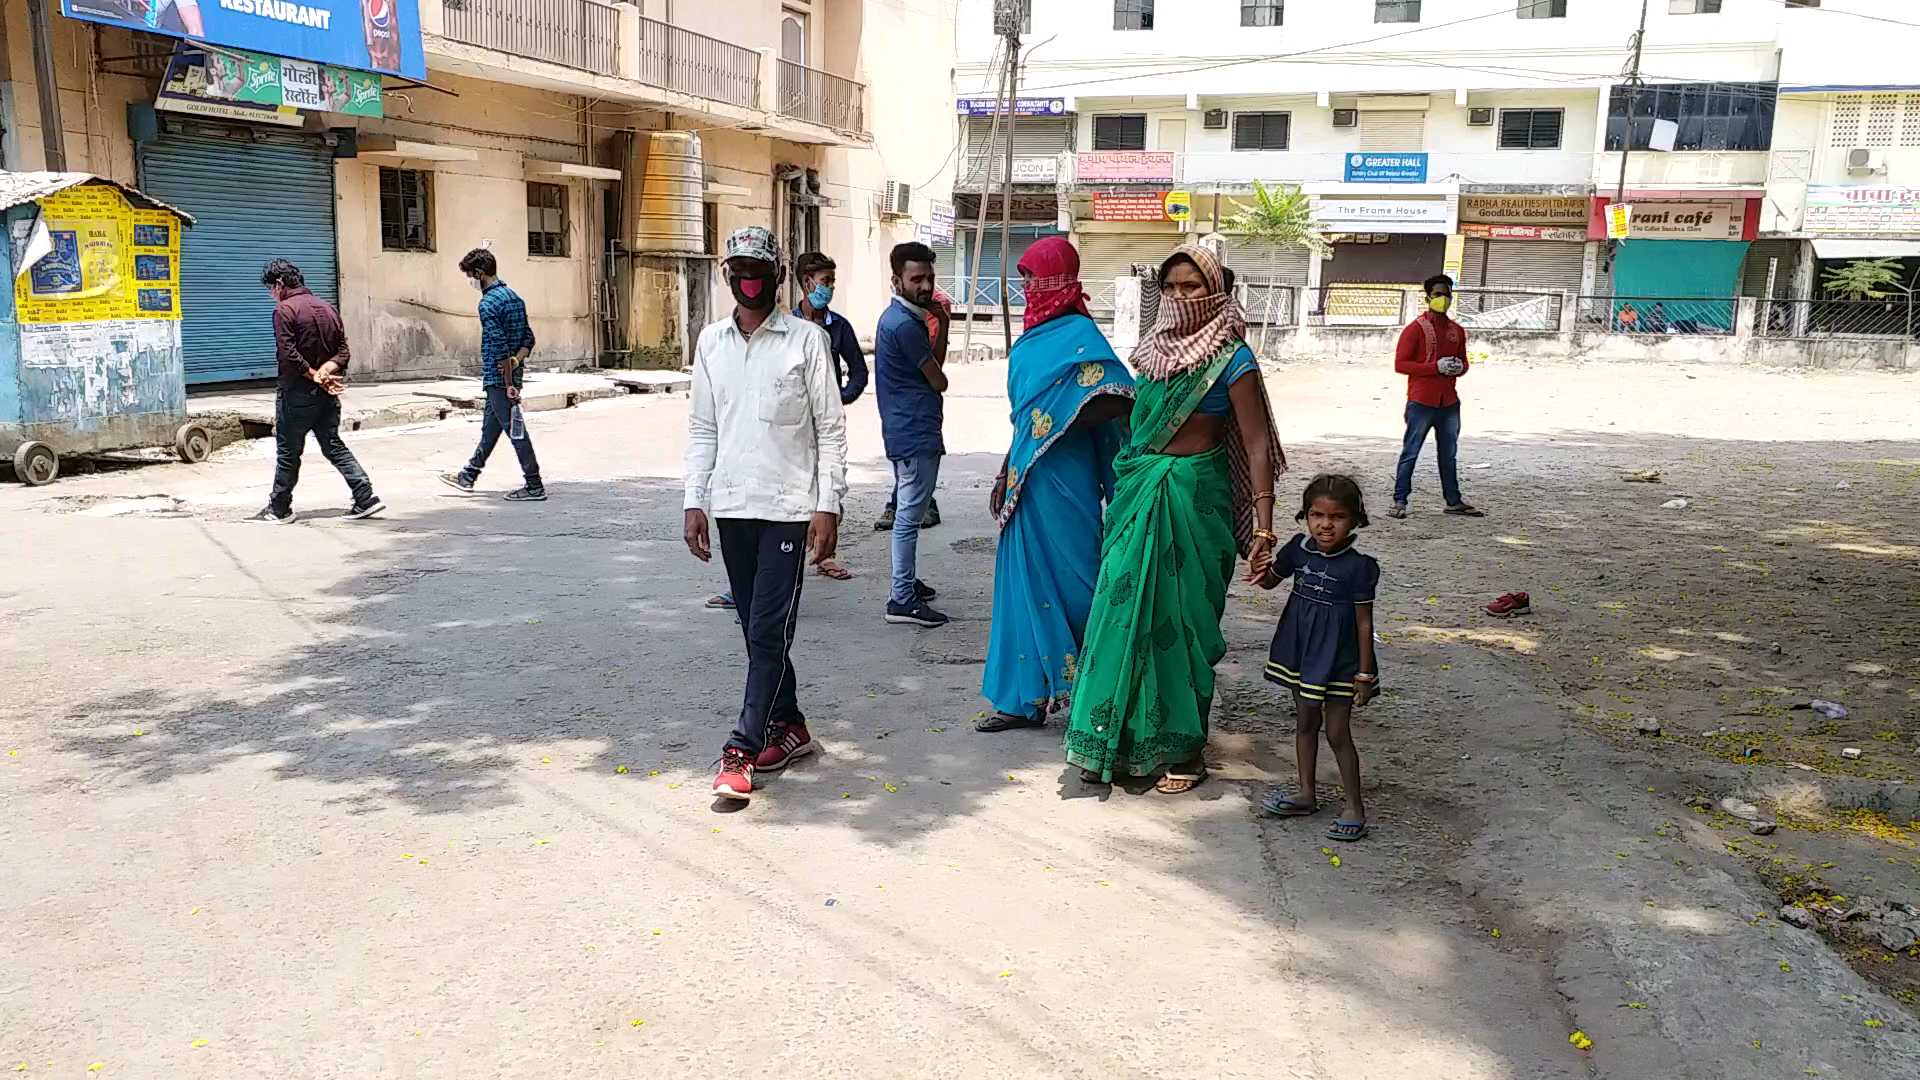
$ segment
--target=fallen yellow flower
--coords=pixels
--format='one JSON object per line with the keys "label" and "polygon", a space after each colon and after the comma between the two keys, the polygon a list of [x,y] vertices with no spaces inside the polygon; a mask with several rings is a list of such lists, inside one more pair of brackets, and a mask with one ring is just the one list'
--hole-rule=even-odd
{"label": "fallen yellow flower", "polygon": [[1569,1037],[1569,1043],[1579,1050],[1584,1051],[1591,1049],[1593,1042],[1583,1031],[1575,1030]]}
{"label": "fallen yellow flower", "polygon": [[210,1040],[203,1038],[193,1040],[189,1045],[193,1048],[202,1048],[208,1045]]}
{"label": "fallen yellow flower", "polygon": [[624,765],[620,765],[616,767],[616,774],[623,775],[627,774],[629,770],[628,766]]}

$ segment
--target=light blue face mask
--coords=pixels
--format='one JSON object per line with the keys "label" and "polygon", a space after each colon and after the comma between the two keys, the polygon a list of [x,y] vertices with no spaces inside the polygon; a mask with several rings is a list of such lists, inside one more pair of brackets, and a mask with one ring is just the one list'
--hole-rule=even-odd
{"label": "light blue face mask", "polygon": [[812,308],[817,311],[822,311],[827,309],[834,294],[834,287],[823,284],[815,284],[807,294],[807,301]]}

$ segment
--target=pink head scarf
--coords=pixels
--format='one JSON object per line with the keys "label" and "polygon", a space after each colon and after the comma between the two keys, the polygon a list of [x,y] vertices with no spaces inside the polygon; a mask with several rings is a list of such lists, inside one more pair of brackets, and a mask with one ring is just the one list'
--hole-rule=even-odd
{"label": "pink head scarf", "polygon": [[1077,251],[1065,237],[1051,236],[1040,240],[1030,246],[1016,266],[1019,270],[1032,276],[1026,281],[1024,328],[1030,329],[1063,314],[1075,313],[1088,316],[1087,297],[1079,277],[1080,263]]}

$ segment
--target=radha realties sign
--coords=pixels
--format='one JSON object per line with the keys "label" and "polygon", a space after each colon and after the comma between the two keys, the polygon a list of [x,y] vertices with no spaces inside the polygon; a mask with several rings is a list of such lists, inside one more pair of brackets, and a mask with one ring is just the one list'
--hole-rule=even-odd
{"label": "radha realties sign", "polygon": [[67,17],[220,46],[424,80],[426,72],[416,0],[60,0]]}

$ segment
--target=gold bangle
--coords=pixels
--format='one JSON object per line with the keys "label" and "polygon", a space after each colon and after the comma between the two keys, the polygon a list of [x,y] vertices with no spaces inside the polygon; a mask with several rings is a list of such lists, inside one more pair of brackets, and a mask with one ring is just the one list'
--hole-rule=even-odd
{"label": "gold bangle", "polygon": [[1264,540],[1270,543],[1277,543],[1278,538],[1276,534],[1269,530],[1257,529],[1252,534],[1255,539]]}
{"label": "gold bangle", "polygon": [[1252,501],[1256,503],[1263,499],[1269,500],[1273,500],[1277,497],[1272,493],[1265,493],[1254,496]]}

